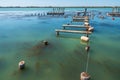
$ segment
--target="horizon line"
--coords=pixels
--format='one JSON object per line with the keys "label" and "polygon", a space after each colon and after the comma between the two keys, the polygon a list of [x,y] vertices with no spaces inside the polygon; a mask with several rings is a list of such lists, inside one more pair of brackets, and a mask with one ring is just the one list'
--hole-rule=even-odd
{"label": "horizon line", "polygon": [[120,8],[120,6],[0,6],[2,8],[56,8],[54,7],[58,8],[56,7],[65,8],[111,8],[116,7]]}

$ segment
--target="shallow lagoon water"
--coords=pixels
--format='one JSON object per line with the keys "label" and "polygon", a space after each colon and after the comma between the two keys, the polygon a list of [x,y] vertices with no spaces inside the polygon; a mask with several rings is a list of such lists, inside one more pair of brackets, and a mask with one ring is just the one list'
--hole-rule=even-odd
{"label": "shallow lagoon water", "polygon": [[[0,9],[2,14],[3,12],[5,13],[0,16],[0,67],[1,74],[0,72],[0,80],[49,80],[79,80],[80,74],[81,72],[85,71],[86,67],[87,54],[84,48],[86,44],[80,41],[80,36],[84,35],[82,34],[60,33],[60,36],[56,37],[55,29],[62,29],[62,24],[68,23],[71,21],[71,17],[66,18],[62,17],[39,17],[35,16],[31,17],[19,17],[15,14],[19,14],[19,10],[15,10],[11,9],[7,10]],[[90,36],[90,53],[89,51],[90,56],[88,68],[88,72],[91,76],[91,80],[119,80],[120,78],[119,74],[120,72],[120,63],[119,59],[120,53],[119,55],[120,49],[120,41],[119,43],[120,37],[120,24],[119,22],[120,18],[116,18],[113,21],[111,17],[107,17],[104,19],[100,19],[96,15],[94,19],[90,21],[90,23],[95,29],[95,30]],[[22,60],[25,60],[26,64],[26,69],[22,71],[21,72],[18,68],[18,62]],[[33,11],[38,12],[42,10],[42,11],[45,9],[29,9],[31,8],[26,9],[22,8],[24,9],[20,9],[20,11],[24,11],[26,10],[33,13]],[[44,46],[42,42],[43,40],[47,40],[49,42],[49,46]],[[9,11],[13,13],[12,11],[14,11],[15,15],[10,15],[4,16],[4,14],[9,12]],[[106,12],[104,11],[109,11],[112,9],[94,9],[96,10]],[[72,10],[79,10],[78,8],[76,9],[69,9],[69,8],[65,10],[67,10],[71,11]],[[72,28],[68,28],[66,29],[70,29]]]}

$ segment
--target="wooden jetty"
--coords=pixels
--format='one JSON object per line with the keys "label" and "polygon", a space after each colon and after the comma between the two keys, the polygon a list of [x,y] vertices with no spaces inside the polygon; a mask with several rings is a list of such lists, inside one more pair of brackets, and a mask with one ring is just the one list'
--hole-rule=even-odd
{"label": "wooden jetty", "polygon": [[59,35],[59,32],[69,33],[73,33],[82,34],[89,34],[93,32],[87,31],[82,31],[70,30],[66,30],[56,29],[55,32],[56,30],[56,35]]}
{"label": "wooden jetty", "polygon": [[116,7],[113,7],[112,12],[106,14],[109,16],[116,17],[120,17],[120,8]]}
{"label": "wooden jetty", "polygon": [[87,8],[86,7],[84,11],[76,11],[77,16],[85,16],[90,12],[87,12]]}
{"label": "wooden jetty", "polygon": [[87,16],[75,16],[71,19],[73,19],[73,22],[88,22],[89,21],[89,17]]}
{"label": "wooden jetty", "polygon": [[89,17],[87,16],[75,16],[72,18],[83,19],[89,19]]}
{"label": "wooden jetty", "polygon": [[48,12],[47,15],[64,15],[64,12]]}
{"label": "wooden jetty", "polygon": [[115,12],[112,12],[107,14],[109,16],[116,17],[120,17],[120,11],[119,13]]}
{"label": "wooden jetty", "polygon": [[65,29],[65,27],[69,27],[82,28],[87,28],[87,26],[83,25],[76,25],[66,24],[61,25],[63,26],[63,29]]}
{"label": "wooden jetty", "polygon": [[52,8],[54,9],[50,12],[47,12],[47,15],[54,15],[52,16],[57,15],[64,15],[64,9],[66,8]]}

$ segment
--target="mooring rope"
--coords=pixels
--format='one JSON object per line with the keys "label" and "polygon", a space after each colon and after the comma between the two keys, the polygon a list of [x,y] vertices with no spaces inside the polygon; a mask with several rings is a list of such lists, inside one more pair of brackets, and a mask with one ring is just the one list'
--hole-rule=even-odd
{"label": "mooring rope", "polygon": [[89,59],[90,55],[87,51],[87,57],[86,68],[86,73],[88,71]]}
{"label": "mooring rope", "polygon": [[[90,54],[88,49],[87,53],[87,57],[86,66],[86,73],[88,70],[89,60]],[[89,42],[88,41],[87,46],[89,46]]]}

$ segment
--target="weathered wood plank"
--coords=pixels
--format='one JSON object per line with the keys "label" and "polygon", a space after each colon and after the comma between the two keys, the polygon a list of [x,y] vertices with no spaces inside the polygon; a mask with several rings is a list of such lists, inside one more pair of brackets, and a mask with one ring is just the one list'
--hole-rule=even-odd
{"label": "weathered wood plank", "polygon": [[87,31],[82,31],[70,30],[66,30],[56,29],[55,31],[56,31],[58,35],[59,33],[59,32],[72,33],[85,34],[89,34],[93,32]]}

